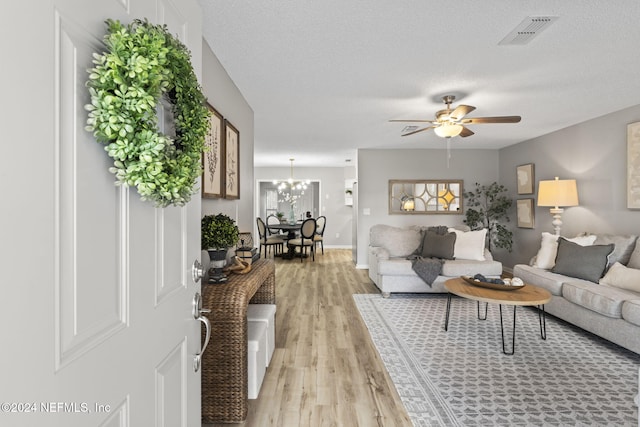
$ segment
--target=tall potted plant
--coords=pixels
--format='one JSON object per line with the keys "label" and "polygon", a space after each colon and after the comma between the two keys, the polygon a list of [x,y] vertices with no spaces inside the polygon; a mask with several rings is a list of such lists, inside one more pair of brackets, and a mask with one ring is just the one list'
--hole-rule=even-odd
{"label": "tall potted plant", "polygon": [[513,200],[505,194],[509,190],[505,187],[494,182],[488,186],[477,184],[475,190],[463,193],[467,209],[465,213],[466,218],[463,222],[469,226],[472,230],[487,228],[488,249],[492,251],[492,245],[498,248],[506,249],[511,253],[513,240],[513,233],[502,224],[500,221],[509,222],[508,211],[513,204]]}
{"label": "tall potted plant", "polygon": [[222,271],[225,264],[228,250],[238,242],[239,232],[234,220],[228,216],[223,214],[207,215],[202,217],[201,224],[201,248],[209,253],[209,257],[211,262],[209,272],[209,283],[220,283],[228,280]]}

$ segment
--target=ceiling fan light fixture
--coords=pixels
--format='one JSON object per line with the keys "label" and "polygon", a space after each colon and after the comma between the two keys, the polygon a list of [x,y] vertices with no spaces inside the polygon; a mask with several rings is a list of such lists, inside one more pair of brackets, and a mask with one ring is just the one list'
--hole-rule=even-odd
{"label": "ceiling fan light fixture", "polygon": [[463,126],[458,124],[450,123],[446,123],[433,129],[437,136],[444,138],[449,138],[457,136],[462,132]]}

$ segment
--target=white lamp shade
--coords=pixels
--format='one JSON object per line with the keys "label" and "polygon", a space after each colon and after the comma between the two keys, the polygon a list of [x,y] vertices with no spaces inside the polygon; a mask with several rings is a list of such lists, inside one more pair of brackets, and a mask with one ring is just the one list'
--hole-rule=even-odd
{"label": "white lamp shade", "polygon": [[439,137],[448,138],[457,136],[463,131],[463,126],[458,124],[453,124],[445,123],[435,128],[434,131]]}
{"label": "white lamp shade", "polygon": [[557,176],[554,180],[543,180],[539,181],[538,190],[538,196],[537,205],[545,207],[560,207],[579,206],[576,181],[574,180],[559,180]]}

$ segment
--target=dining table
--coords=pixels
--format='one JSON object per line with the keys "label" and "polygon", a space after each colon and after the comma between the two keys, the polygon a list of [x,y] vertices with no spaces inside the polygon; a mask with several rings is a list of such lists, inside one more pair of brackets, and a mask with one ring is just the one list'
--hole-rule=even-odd
{"label": "dining table", "polygon": [[[293,224],[286,222],[287,223],[274,224],[268,225],[267,228],[271,230],[282,230],[287,232],[286,240],[291,240],[297,238],[299,232],[301,228],[303,221],[298,221]],[[288,251],[278,255],[285,259],[293,259],[296,255],[295,251],[295,247],[287,245]],[[299,256],[303,256],[302,254]]]}

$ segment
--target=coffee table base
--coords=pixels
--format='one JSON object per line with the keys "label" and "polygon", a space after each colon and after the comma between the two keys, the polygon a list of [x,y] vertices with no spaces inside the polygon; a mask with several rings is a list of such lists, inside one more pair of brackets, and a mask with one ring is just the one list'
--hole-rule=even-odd
{"label": "coffee table base", "polygon": [[[505,332],[502,308],[502,304],[498,304],[499,306],[502,346],[503,355],[515,355],[516,329],[516,313],[517,305],[513,305],[513,322],[512,337],[511,350],[507,352],[507,347],[505,341]],[[538,312],[541,340],[547,340],[546,331],[546,315],[543,303],[539,305],[536,305]],[[450,312],[452,294],[448,292],[447,301],[446,312],[444,329],[448,332],[448,327]],[[484,316],[481,316],[480,311],[480,301],[477,301],[477,316],[479,320],[487,320],[488,303],[485,302]]]}

